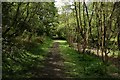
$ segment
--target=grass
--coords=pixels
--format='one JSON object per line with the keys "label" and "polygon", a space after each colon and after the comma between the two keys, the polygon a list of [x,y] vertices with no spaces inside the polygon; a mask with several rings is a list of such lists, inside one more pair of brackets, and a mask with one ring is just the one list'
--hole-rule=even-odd
{"label": "grass", "polygon": [[[4,57],[3,61],[4,65],[3,63],[3,78],[14,78],[12,79],[16,78],[14,79],[19,78],[29,78],[37,76],[35,75],[34,74],[34,70],[36,70],[42,67],[43,67],[42,61],[45,59],[49,49],[49,46],[50,48],[52,44],[52,40],[49,38],[45,38],[44,42],[42,43],[43,44],[34,42],[29,44],[24,44],[26,48],[21,50],[20,49],[16,49],[16,51],[10,55],[9,56],[5,55],[3,55],[3,59]],[[12,59],[13,58],[15,59]]]}
{"label": "grass", "polygon": [[[14,54],[6,55],[5,53],[3,56],[3,78],[12,78],[12,80],[18,78],[32,78],[37,76],[38,77],[36,73],[39,73],[39,69],[40,71],[41,67],[44,67],[43,63],[42,63],[45,59],[47,55],[49,49],[52,45],[52,40],[48,38],[46,38],[42,44],[40,43],[36,43],[36,42],[28,44],[23,44],[25,45],[25,49],[16,49],[16,51],[14,51]],[[105,64],[99,59],[94,56],[90,55],[87,55],[87,53],[79,53],[70,47],[69,46],[67,42],[63,40],[54,40],[54,42],[58,42],[60,43],[60,47],[61,55],[64,59],[65,72],[69,77],[76,78],[100,78],[107,77],[111,78],[111,75],[110,77],[109,73],[112,74],[117,73],[119,71],[118,68],[110,63],[107,65]],[[13,57],[14,59],[14,60],[12,59]]]}
{"label": "grass", "polygon": [[[116,67],[110,64],[109,65],[105,65],[100,59],[95,57],[96,56],[88,55],[86,54],[88,53],[79,53],[70,47],[69,46],[67,43],[68,42],[63,41],[59,41],[60,45],[61,54],[64,59],[64,63],[66,74],[70,76],[68,77],[77,78],[106,78],[104,77],[109,78],[111,78],[108,73],[116,73],[118,70]],[[112,70],[113,69],[115,70]]]}

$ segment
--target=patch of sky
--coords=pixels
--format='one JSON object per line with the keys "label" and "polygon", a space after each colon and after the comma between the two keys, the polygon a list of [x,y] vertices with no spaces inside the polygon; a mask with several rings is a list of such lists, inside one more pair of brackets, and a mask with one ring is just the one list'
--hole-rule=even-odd
{"label": "patch of sky", "polygon": [[[71,9],[73,9],[74,8],[74,6],[72,6],[74,4],[74,1],[76,1],[76,2],[82,2],[85,1],[88,6],[91,1],[91,0],[79,0],[79,1],[76,1],[76,0],[55,0],[55,7],[57,7],[58,10],[58,14],[62,14],[65,11],[63,10],[63,6],[68,6],[71,5],[71,7],[70,8],[67,8],[66,12],[70,13],[71,12]],[[70,9],[70,8],[72,8]]]}

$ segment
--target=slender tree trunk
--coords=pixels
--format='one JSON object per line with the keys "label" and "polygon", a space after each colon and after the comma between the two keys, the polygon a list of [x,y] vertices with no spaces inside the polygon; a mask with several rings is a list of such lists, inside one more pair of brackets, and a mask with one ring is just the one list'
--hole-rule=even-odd
{"label": "slender tree trunk", "polygon": [[[83,19],[84,25],[83,26],[84,30],[83,28],[84,32],[83,35],[84,33],[83,42],[83,54],[85,52],[87,45],[87,30],[86,25],[87,27],[86,23],[85,10],[85,6],[83,4]],[[85,5],[85,2],[84,3]]]}
{"label": "slender tree trunk", "polygon": [[[99,47],[100,49],[99,45],[100,47],[99,40],[99,26],[97,25],[101,25],[100,24],[98,12],[96,7],[96,21],[97,33],[97,54],[99,57]],[[96,4],[96,6],[97,6],[97,5]]]}
{"label": "slender tree trunk", "polygon": [[105,62],[107,62],[107,58],[106,45],[106,30],[107,32],[106,24],[106,20],[105,11],[103,11],[104,23],[104,40],[103,38],[104,42],[104,48],[105,58]]}
{"label": "slender tree trunk", "polygon": [[80,49],[80,28],[78,15],[77,9],[77,5],[75,1],[75,10],[76,16],[77,28],[77,44],[78,52],[82,51]]}
{"label": "slender tree trunk", "polygon": [[120,15],[117,21],[118,25],[118,35],[117,36],[118,48],[120,51]]}
{"label": "slender tree trunk", "polygon": [[101,28],[101,34],[100,32],[101,36],[100,34],[101,42],[100,40],[101,44],[101,52],[103,63],[104,61],[104,34],[103,30],[104,32],[103,19],[103,3],[101,1],[100,8],[101,6],[100,13],[100,22],[101,26],[100,24]]}

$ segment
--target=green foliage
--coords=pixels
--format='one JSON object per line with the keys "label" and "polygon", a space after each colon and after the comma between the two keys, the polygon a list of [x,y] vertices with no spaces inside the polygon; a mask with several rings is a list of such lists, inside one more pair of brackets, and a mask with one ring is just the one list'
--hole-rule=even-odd
{"label": "green foliage", "polygon": [[[57,21],[56,15],[57,13],[57,9],[55,7],[53,2],[47,3],[18,3],[12,2],[14,3],[2,3],[2,5],[4,8],[2,9],[3,15],[2,17],[3,21],[2,20],[3,27],[3,31],[2,29],[3,35],[3,44],[6,44],[4,43],[10,41],[9,43],[14,39],[16,39],[18,37],[27,35],[29,40],[32,38],[30,37],[37,35],[35,36],[40,36],[45,34],[49,36],[49,35],[53,35],[51,33],[51,31],[55,25],[55,24]],[[29,34],[24,34],[27,33]]]}
{"label": "green foliage", "polygon": [[60,39],[61,37],[61,39],[66,37],[65,32],[65,28],[63,27],[61,28],[57,31],[57,34]]}
{"label": "green foliage", "polygon": [[[66,73],[72,77],[84,78],[87,77],[96,77],[94,78],[101,77],[111,77],[109,76],[110,72],[112,74],[117,73],[118,69],[116,66],[110,63],[106,64],[104,64],[104,62],[98,58],[90,54],[95,54],[88,51],[82,51],[85,53],[78,52],[68,46],[75,46],[71,43],[80,43],[82,45],[81,49],[92,49],[99,50],[104,52],[107,51],[108,58],[110,56],[114,56],[116,59],[119,55],[120,39],[119,41],[120,33],[119,31],[120,27],[120,6],[120,2],[110,3],[100,2],[102,3],[90,3],[90,4],[75,2],[76,3],[70,5],[66,3],[62,8],[62,14],[58,14],[54,2],[43,2],[37,3],[29,2],[25,3],[21,2],[20,3],[14,2],[3,2],[2,5],[2,46],[3,56],[2,54],[3,60],[3,78],[22,78],[20,77],[29,78],[37,76],[35,75],[37,74],[32,74],[40,68],[43,67],[42,62],[45,58],[47,54],[46,53],[48,52],[48,48],[51,46],[52,40],[48,37],[54,38],[53,36],[57,37],[60,39],[65,39],[68,41],[57,41],[61,43],[60,44],[61,55],[65,60],[64,62]],[[113,55],[111,53],[115,53]],[[37,63],[40,62],[39,64]]]}
{"label": "green foliage", "polygon": [[[50,38],[46,38],[44,43],[40,44],[42,43],[27,43],[25,44],[25,48],[20,50],[21,49],[17,48],[12,52],[8,55],[9,54],[4,54],[3,57],[3,79],[6,78],[14,78],[12,79],[16,78],[14,79],[23,78],[29,78],[37,76],[33,73],[36,73],[34,72],[35,70],[40,68],[43,67],[42,62],[45,58],[48,52],[48,48],[51,46],[52,40]],[[32,47],[29,47],[30,46]]]}
{"label": "green foliage", "polygon": [[[54,2],[49,2],[37,3],[29,2],[25,3],[21,2],[20,3],[14,2],[3,2],[2,5],[2,45],[3,45],[2,48],[3,56],[2,54],[3,60],[3,78],[7,78],[5,77],[11,78],[19,78],[23,77],[27,78],[30,77],[34,77],[34,74],[32,74],[34,68],[38,68],[43,65],[41,64],[45,57],[49,47],[51,46],[51,39],[45,37],[52,35],[51,31],[54,27],[57,21],[57,16],[56,18],[57,11],[56,6],[55,8]],[[40,62],[40,64],[35,64],[38,62]]]}
{"label": "green foliage", "polygon": [[[94,55],[89,55],[86,53],[79,53],[72,48],[68,46],[70,45],[67,44],[67,42],[62,42],[64,41],[60,42],[59,40],[60,44],[60,49],[62,53],[61,54],[64,59],[64,63],[66,72],[66,74],[70,75],[70,77],[81,78],[99,78],[110,77],[109,75],[109,71],[111,71],[111,73],[114,73],[114,71],[108,70],[113,68],[110,68],[110,65],[106,66],[107,65],[103,63],[101,59],[98,58],[93,56]],[[115,67],[114,67],[115,68],[114,70],[118,69]]]}
{"label": "green foliage", "polygon": [[94,64],[90,63],[92,64],[90,65],[86,68],[87,73],[85,74],[89,75],[94,74],[95,75],[96,74],[98,76],[104,76],[106,73],[105,68],[106,68],[104,64],[100,62],[96,63],[92,63]]}

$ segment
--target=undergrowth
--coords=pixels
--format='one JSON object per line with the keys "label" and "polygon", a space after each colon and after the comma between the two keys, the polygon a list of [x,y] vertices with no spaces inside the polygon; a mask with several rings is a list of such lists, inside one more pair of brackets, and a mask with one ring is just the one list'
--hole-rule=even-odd
{"label": "undergrowth", "polygon": [[49,47],[52,45],[52,40],[50,38],[46,37],[43,42],[44,43],[32,42],[27,42],[25,43],[24,41],[24,49],[21,45],[21,47],[15,46],[11,49],[14,49],[8,54],[9,53],[4,53],[3,56],[3,79],[6,78],[10,78],[14,79],[19,78],[28,78],[35,77],[34,72],[34,70],[43,66],[42,63],[46,56],[48,52]]}
{"label": "undergrowth", "polygon": [[109,73],[117,73],[118,71],[118,70],[115,66],[113,71],[112,72],[113,67],[112,64],[109,64],[107,65],[102,62],[102,60],[94,56],[90,55],[89,56],[87,52],[85,53],[79,53],[72,48],[68,46],[70,45],[66,44],[68,43],[63,41],[62,42],[58,41],[60,42],[60,46],[61,54],[64,59],[64,63],[66,74],[70,76],[68,77],[77,78],[113,78],[107,73],[111,72]]}

